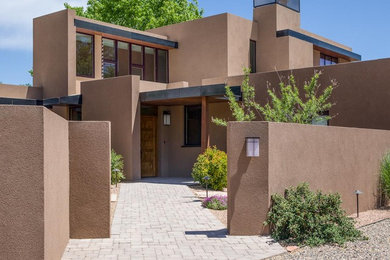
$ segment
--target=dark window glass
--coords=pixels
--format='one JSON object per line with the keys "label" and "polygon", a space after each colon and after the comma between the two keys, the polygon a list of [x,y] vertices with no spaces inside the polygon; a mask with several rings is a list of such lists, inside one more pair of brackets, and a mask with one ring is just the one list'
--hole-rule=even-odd
{"label": "dark window glass", "polygon": [[81,107],[77,106],[70,106],[69,109],[69,120],[74,121],[81,121],[82,119]]}
{"label": "dark window glass", "polygon": [[157,81],[163,83],[168,83],[168,51],[164,50],[157,50],[157,56],[158,54],[157,61]]}
{"label": "dark window glass", "polygon": [[251,72],[254,73],[256,72],[256,41],[250,40],[250,64]]}
{"label": "dark window glass", "polygon": [[117,44],[117,53],[118,63],[117,61],[118,66],[117,71],[117,75],[120,76],[129,75],[129,44],[127,43],[118,41]]}
{"label": "dark window glass", "polygon": [[143,68],[137,67],[132,66],[131,75],[136,75],[140,76],[140,79],[143,80]]}
{"label": "dark window glass", "polygon": [[77,33],[76,36],[76,75],[79,76],[90,77],[94,77],[94,46],[93,36],[79,33]]}
{"label": "dark window glass", "polygon": [[320,56],[320,66],[326,66],[331,65],[338,64],[338,58],[327,55],[321,53]]}
{"label": "dark window glass", "polygon": [[116,75],[116,63],[117,65],[116,58],[116,50],[115,41],[110,39],[107,39],[103,38],[102,41],[102,61],[103,59],[102,68],[102,74],[103,78],[108,78],[117,76]]}
{"label": "dark window glass", "polygon": [[148,81],[155,81],[155,60],[156,62],[155,53],[155,49],[153,48],[145,47],[145,77],[144,79]]}
{"label": "dark window glass", "polygon": [[185,106],[185,145],[194,146],[200,146],[201,144],[201,106]]}
{"label": "dark window glass", "polygon": [[116,66],[115,63],[105,62],[104,61],[102,70],[103,78],[108,78],[115,77],[116,73],[115,75]]}
{"label": "dark window glass", "polygon": [[132,44],[132,64],[143,65],[143,50],[142,46]]}

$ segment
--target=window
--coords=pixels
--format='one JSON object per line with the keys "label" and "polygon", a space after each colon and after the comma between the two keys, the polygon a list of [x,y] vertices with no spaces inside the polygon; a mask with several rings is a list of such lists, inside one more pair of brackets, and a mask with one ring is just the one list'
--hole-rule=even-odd
{"label": "window", "polygon": [[102,70],[103,78],[108,78],[117,76],[116,75],[116,59],[117,61],[116,53],[115,42],[114,40],[106,39],[102,38],[102,59],[103,57]]}
{"label": "window", "polygon": [[77,33],[76,36],[76,74],[77,76],[88,77],[94,77],[94,42],[93,37],[94,36],[85,34]]}
{"label": "window", "polygon": [[320,56],[320,66],[324,66],[338,64],[338,58],[327,55],[321,53]]}
{"label": "window", "polygon": [[201,106],[196,105],[198,106],[185,106],[185,145],[188,146],[200,146],[201,144]]}
{"label": "window", "polygon": [[158,49],[157,52],[157,81],[163,83],[168,83],[168,51]]}
{"label": "window", "polygon": [[255,73],[256,71],[256,41],[250,40],[250,65],[251,73]]}
{"label": "window", "polygon": [[128,75],[136,75],[140,76],[141,80],[153,81],[157,82],[168,83],[168,51],[119,41],[103,38],[102,41],[102,74],[103,78]]}
{"label": "window", "polygon": [[70,106],[69,109],[69,120],[72,121],[81,121],[82,119],[82,114],[81,107],[79,106]]}

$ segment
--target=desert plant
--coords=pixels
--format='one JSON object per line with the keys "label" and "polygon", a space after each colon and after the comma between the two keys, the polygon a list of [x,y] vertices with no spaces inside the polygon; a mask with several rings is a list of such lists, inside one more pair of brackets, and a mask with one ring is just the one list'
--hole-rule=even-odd
{"label": "desert plant", "polygon": [[[318,83],[321,73],[316,71],[310,81],[304,83],[302,95],[298,89],[294,75],[290,75],[285,83],[281,78],[278,90],[268,88],[267,92],[270,100],[266,105],[262,106],[255,101],[255,88],[249,84],[249,77],[250,69],[244,68],[244,78],[241,85],[242,97],[242,102],[236,101],[236,97],[228,85],[226,88],[226,97],[228,98],[230,109],[235,121],[252,121],[256,119],[256,113],[266,121],[291,123],[310,124],[331,119],[331,117],[323,114],[333,106],[329,101],[334,89],[337,85],[336,81],[332,80],[330,85],[324,89],[322,93],[320,91],[320,84]],[[212,122],[220,126],[226,126],[228,122],[224,119],[216,118],[212,118]]]}
{"label": "desert plant", "polygon": [[112,148],[111,153],[111,184],[114,185],[121,182],[121,181],[125,179],[123,172],[124,164],[122,155],[118,154]]}
{"label": "desert plant", "polygon": [[203,186],[207,185],[204,179],[207,175],[210,179],[208,181],[208,187],[215,190],[223,190],[227,185],[227,156],[225,152],[218,150],[215,146],[206,149],[204,153],[199,155],[193,167],[192,172],[192,176],[194,180],[199,182]]}
{"label": "desert plant", "polygon": [[390,199],[390,152],[388,152],[384,157],[381,162],[380,175],[381,184],[383,195],[388,199]]}
{"label": "desert plant", "polygon": [[227,196],[221,195],[214,195],[203,200],[202,205],[203,207],[215,210],[226,210],[227,208]]}
{"label": "desert plant", "polygon": [[286,191],[284,196],[277,194],[271,196],[272,205],[265,224],[270,226],[272,237],[277,240],[302,245],[317,246],[323,244],[343,244],[348,241],[353,241],[362,238],[362,232],[354,228],[354,221],[346,216],[345,212],[341,207],[341,198],[339,194],[324,194],[320,191],[314,192],[310,191],[309,186],[306,182],[295,187],[284,190]]}
{"label": "desert plant", "polygon": [[[253,121],[256,117],[255,111],[258,110],[259,104],[255,102],[255,91],[254,87],[249,84],[249,80],[250,68],[244,68],[244,78],[241,85],[242,98],[242,102],[237,101],[236,97],[230,88],[230,86],[225,86],[226,96],[228,98],[229,106],[233,116],[236,121]],[[213,117],[212,122],[220,126],[227,126],[227,120]]]}

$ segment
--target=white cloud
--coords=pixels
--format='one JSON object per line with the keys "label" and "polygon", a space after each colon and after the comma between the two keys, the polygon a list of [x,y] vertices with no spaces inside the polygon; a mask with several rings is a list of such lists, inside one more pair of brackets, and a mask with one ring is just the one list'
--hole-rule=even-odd
{"label": "white cloud", "polygon": [[2,2],[0,10],[0,49],[9,49],[16,50],[14,49],[32,50],[32,22],[33,18],[64,9],[64,2],[68,2],[70,5],[79,6],[85,6],[87,1],[88,0],[7,0]]}

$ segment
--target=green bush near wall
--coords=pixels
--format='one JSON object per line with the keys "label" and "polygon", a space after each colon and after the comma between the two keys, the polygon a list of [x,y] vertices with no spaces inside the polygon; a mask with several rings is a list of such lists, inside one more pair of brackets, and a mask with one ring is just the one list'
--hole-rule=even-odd
{"label": "green bush near wall", "polygon": [[123,174],[123,169],[124,167],[123,156],[119,154],[117,154],[112,148],[111,153],[111,184],[114,185],[121,182],[121,181],[125,179],[124,175]]}
{"label": "green bush near wall", "polygon": [[215,147],[208,147],[204,153],[199,155],[196,162],[193,167],[192,172],[192,176],[194,180],[199,182],[202,186],[206,187],[206,182],[203,178],[207,176],[211,178],[208,181],[208,187],[214,190],[223,190],[227,185],[227,154],[224,152],[219,150]]}
{"label": "green bush near wall", "polygon": [[387,199],[390,199],[390,152],[388,152],[384,157],[382,160],[381,165],[381,184],[383,193]]}
{"label": "green bush near wall", "polygon": [[265,224],[270,226],[271,230],[271,236],[278,241],[284,241],[290,244],[317,246],[323,244],[337,244],[341,245],[348,241],[354,241],[362,238],[362,232],[354,228],[354,221],[346,216],[345,212],[341,207],[341,198],[339,194],[324,194],[320,191],[314,192],[310,191],[309,186],[306,182],[302,184],[285,190],[285,196],[277,194],[271,196],[272,206]]}

